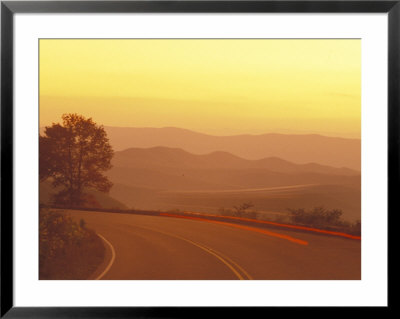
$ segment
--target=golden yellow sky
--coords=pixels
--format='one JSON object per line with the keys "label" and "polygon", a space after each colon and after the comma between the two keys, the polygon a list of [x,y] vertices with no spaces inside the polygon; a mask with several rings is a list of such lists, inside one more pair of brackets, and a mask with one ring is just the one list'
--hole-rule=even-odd
{"label": "golden yellow sky", "polygon": [[72,112],[93,118],[97,123],[110,126],[155,127],[174,126],[217,135],[279,133],[317,133],[327,135],[359,138],[361,126],[361,40],[270,40],[266,39],[220,40],[177,40],[166,39],[156,40],[144,39],[122,40],[40,40],[40,126],[49,125],[53,122],[59,122],[62,114]]}

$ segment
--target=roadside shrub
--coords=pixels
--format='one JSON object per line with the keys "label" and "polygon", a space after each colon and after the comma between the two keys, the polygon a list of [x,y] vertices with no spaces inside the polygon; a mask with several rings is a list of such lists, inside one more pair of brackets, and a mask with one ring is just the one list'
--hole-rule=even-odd
{"label": "roadside shrub", "polygon": [[232,210],[227,208],[222,207],[218,209],[218,213],[223,216],[234,216],[234,214]]}
{"label": "roadside shrub", "polygon": [[84,220],[81,220],[79,224],[75,223],[72,218],[61,213],[49,211],[48,209],[40,208],[39,213],[39,279],[87,279],[102,261],[104,257],[105,250],[100,238],[96,235],[94,231],[87,229]]}
{"label": "roadside shrub", "polygon": [[258,218],[258,212],[255,210],[249,210],[255,206],[251,203],[246,202],[248,203],[243,203],[237,206],[233,206],[233,209],[225,208],[223,207],[218,210],[219,214],[223,216],[241,217],[245,218],[256,219]]}
{"label": "roadside shrub", "polygon": [[348,221],[342,219],[343,212],[339,209],[326,209],[322,207],[316,207],[312,209],[307,211],[303,208],[297,209],[289,209],[291,222],[297,224],[319,228],[340,231],[344,231],[351,234],[356,235],[361,235],[361,221],[357,220],[354,224]]}
{"label": "roadside shrub", "polygon": [[298,209],[288,209],[291,214],[291,218],[292,222],[302,224],[314,226],[343,226],[343,222],[341,219],[343,212],[338,209],[333,209],[329,210],[322,207],[316,207],[309,211],[302,208]]}
{"label": "roadside shrub", "polygon": [[244,213],[244,217],[247,218],[254,219],[258,219],[258,212],[254,210],[250,210],[252,211],[248,211]]}
{"label": "roadside shrub", "polygon": [[237,217],[245,217],[248,212],[248,208],[249,209],[255,206],[253,204],[249,202],[246,202],[239,205],[233,207],[234,211],[234,215]]}
{"label": "roadside shrub", "polygon": [[356,222],[351,225],[352,231],[352,233],[357,235],[361,235],[361,222],[362,221],[358,220]]}
{"label": "roadside shrub", "polygon": [[171,209],[167,211],[167,213],[174,214],[179,214],[183,212],[182,210],[178,209]]}

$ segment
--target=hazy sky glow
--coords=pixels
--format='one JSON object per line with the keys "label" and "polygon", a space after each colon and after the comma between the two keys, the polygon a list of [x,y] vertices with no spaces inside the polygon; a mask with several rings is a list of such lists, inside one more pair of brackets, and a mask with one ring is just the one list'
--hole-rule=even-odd
{"label": "hazy sky glow", "polygon": [[361,126],[361,40],[223,40],[159,40],[140,39],[136,40],[40,40],[40,126],[60,121],[62,113],[75,112],[94,119],[97,123],[109,126],[157,127],[174,126],[216,135],[255,134],[272,132],[289,133],[317,133],[328,135],[359,138]]}

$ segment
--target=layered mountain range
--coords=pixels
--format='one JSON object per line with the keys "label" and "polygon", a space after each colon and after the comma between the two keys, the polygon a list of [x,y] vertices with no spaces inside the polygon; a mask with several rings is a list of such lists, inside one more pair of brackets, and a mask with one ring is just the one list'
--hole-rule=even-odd
{"label": "layered mountain range", "polygon": [[182,191],[233,190],[307,184],[356,184],[359,180],[359,172],[345,168],[335,168],[314,163],[304,164],[295,164],[275,157],[256,160],[247,160],[225,152],[215,152],[203,155],[195,155],[183,150],[164,147],[154,147],[149,149],[137,148],[132,148],[122,151],[116,152],[112,161],[113,168],[107,173],[111,180],[129,186],[149,188],[168,191],[175,190]]}
{"label": "layered mountain range", "polygon": [[220,136],[209,135],[179,128],[168,127],[164,128],[104,127],[115,151],[131,148],[148,148],[160,146],[172,148],[179,148],[194,154],[206,154],[218,151],[227,152],[245,159],[259,159],[271,157],[277,157],[298,164],[315,163],[336,167],[345,167],[357,170],[361,169],[361,140],[325,136],[313,134],[306,135],[274,134],[246,135]]}
{"label": "layered mountain range", "polygon": [[[222,208],[230,208],[245,202],[251,202],[258,211],[264,212],[285,213],[291,208],[312,208],[316,206],[342,209],[347,219],[359,219],[361,208],[361,140],[329,137],[317,135],[288,135],[278,134],[219,136],[213,136],[177,128],[132,128],[104,127],[115,151],[112,161],[112,169],[105,172],[114,185],[111,190],[109,199],[100,201],[114,207],[129,207],[139,209],[157,209],[164,210],[175,209],[208,212],[216,212]],[[93,194],[97,197],[102,196],[98,193]]]}

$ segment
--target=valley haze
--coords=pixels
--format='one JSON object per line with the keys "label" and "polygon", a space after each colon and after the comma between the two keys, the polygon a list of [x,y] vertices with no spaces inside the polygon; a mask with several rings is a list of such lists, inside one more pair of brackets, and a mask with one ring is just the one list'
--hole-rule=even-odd
{"label": "valley haze", "polygon": [[[320,206],[343,209],[345,219],[353,221],[361,218],[361,177],[360,173],[361,145],[360,140],[311,135],[266,134],[254,135],[214,136],[174,127],[158,128],[112,127],[106,126],[105,130],[115,151],[111,170],[106,173],[114,185],[111,190],[109,200],[97,193],[96,198],[108,207],[160,210],[176,210],[218,213],[222,209],[231,208],[244,202],[251,202],[260,213],[266,216],[286,216],[290,208],[304,208],[309,209]],[[51,190],[47,186],[44,197]]]}

